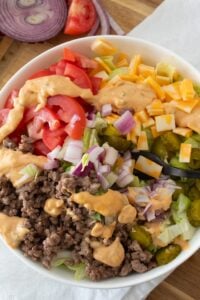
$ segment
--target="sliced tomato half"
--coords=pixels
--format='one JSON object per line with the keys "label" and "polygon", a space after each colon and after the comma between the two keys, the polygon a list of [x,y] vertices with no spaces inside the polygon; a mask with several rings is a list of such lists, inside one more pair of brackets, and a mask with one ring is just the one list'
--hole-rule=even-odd
{"label": "sliced tomato half", "polygon": [[0,126],[4,125],[6,122],[8,115],[10,111],[10,109],[8,108],[2,108],[4,109],[0,109]]}
{"label": "sliced tomato half", "polygon": [[61,145],[62,145],[67,135],[64,127],[59,128],[59,129],[52,131],[47,127],[49,126],[44,126],[43,131],[43,141],[45,145],[46,146],[51,150],[53,150],[56,146]]}
{"label": "sliced tomato half", "polygon": [[77,100],[73,98],[66,96],[59,95],[57,96],[49,97],[48,101],[48,105],[51,106],[55,106],[60,107],[60,110],[58,111],[58,115],[62,121],[63,120],[66,123],[68,123],[67,128],[65,129],[68,134],[71,138],[78,139],[82,137],[86,123],[86,118],[84,110]]}
{"label": "sliced tomato half", "polygon": [[98,63],[94,60],[87,57],[83,55],[68,48],[64,48],[64,51],[63,56],[65,61],[71,62],[78,66],[82,68],[89,69],[94,69],[98,67]]}
{"label": "sliced tomato half", "polygon": [[37,155],[42,155],[46,156],[50,151],[50,149],[44,144],[42,140],[39,140],[35,142],[34,145],[34,153]]}
{"label": "sliced tomato half", "polygon": [[14,89],[8,97],[5,103],[4,108],[12,109],[14,105],[13,100],[14,102],[14,99],[18,96],[19,92],[19,90],[15,89]]}
{"label": "sliced tomato half", "polygon": [[94,24],[97,17],[95,8],[91,0],[72,0],[70,6],[67,20],[64,32],[65,34],[74,35],[78,35],[86,33],[91,29]]}
{"label": "sliced tomato half", "polygon": [[56,73],[52,71],[51,71],[48,69],[43,69],[45,70],[41,70],[33,74],[29,77],[29,79],[33,79],[42,77],[47,76],[53,75]]}
{"label": "sliced tomato half", "polygon": [[85,71],[83,69],[76,66],[70,63],[66,63],[64,74],[64,75],[69,77],[73,82],[82,88],[88,88],[92,90],[92,85],[89,77]]}

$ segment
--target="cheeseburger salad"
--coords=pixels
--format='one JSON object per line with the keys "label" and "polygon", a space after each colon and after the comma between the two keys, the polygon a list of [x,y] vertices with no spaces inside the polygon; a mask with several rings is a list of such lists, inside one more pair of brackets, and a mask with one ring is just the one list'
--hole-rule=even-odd
{"label": "cheeseburger salad", "polygon": [[94,280],[145,272],[153,268],[169,263],[189,247],[189,243],[200,223],[200,87],[189,78],[183,78],[173,66],[163,61],[154,66],[148,65],[139,54],[130,57],[116,49],[114,45],[103,39],[96,39],[91,46],[94,58],[87,57],[68,48],[64,49],[62,58],[57,62],[29,77],[21,88],[12,91],[0,112],[0,233],[11,248],[18,248],[32,260],[41,262],[46,268],[62,267],[75,273],[75,279],[87,278]]}

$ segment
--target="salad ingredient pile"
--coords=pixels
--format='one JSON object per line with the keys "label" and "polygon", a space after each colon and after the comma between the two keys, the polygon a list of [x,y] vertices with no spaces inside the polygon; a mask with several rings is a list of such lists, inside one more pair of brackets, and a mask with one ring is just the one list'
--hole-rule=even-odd
{"label": "salad ingredient pile", "polygon": [[0,232],[10,246],[14,248],[19,247],[25,255],[35,261],[39,261],[47,268],[64,266],[75,273],[76,280],[87,276],[92,280],[99,280],[119,276],[126,276],[134,272],[141,273],[161,265],[169,263],[179,255],[182,250],[186,251],[192,238],[200,224],[200,137],[199,118],[200,96],[198,83],[184,77],[170,64],[161,61],[155,66],[148,66],[139,54],[134,54],[131,58],[104,39],[97,39],[91,45],[94,55],[92,59],[65,47],[61,60],[30,76],[21,88],[11,91],[0,113],[0,139],[1,143],[0,156]]}

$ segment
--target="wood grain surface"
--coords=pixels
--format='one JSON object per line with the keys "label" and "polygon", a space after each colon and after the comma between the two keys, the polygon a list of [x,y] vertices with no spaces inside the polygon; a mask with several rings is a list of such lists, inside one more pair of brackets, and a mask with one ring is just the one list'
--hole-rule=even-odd
{"label": "wood grain surface", "polygon": [[[200,273],[200,252],[197,252],[196,254],[176,270],[149,295],[147,299],[150,300],[193,300],[191,299],[200,300],[200,295],[199,279]],[[28,44],[15,41],[7,37],[0,38],[0,89],[15,72],[27,62],[42,52],[56,45],[68,40],[72,38],[61,33],[61,34],[45,43]],[[162,0],[102,0],[104,5],[110,13],[126,32],[127,33],[134,27],[151,14],[158,5],[161,4]]]}

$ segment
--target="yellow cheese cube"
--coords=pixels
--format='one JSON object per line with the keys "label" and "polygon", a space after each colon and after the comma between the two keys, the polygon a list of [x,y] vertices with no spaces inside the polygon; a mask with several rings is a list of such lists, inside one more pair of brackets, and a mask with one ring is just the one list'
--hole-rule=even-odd
{"label": "yellow cheese cube", "polygon": [[163,167],[156,163],[140,155],[136,162],[135,167],[135,169],[154,178],[159,178]]}
{"label": "yellow cheese cube", "polygon": [[91,47],[92,51],[96,53],[97,55],[102,56],[106,56],[113,55],[115,54],[117,50],[111,43],[104,39],[100,38],[96,39],[92,44]]}
{"label": "yellow cheese cube", "polygon": [[114,123],[119,117],[117,114],[112,113],[111,115],[105,117],[106,121],[110,124]]}
{"label": "yellow cheese cube", "polygon": [[171,81],[169,77],[162,76],[158,75],[156,75],[155,79],[158,84],[162,86],[170,84]]}
{"label": "yellow cheese cube", "polygon": [[181,96],[179,88],[179,85],[181,84],[177,83],[172,83],[174,84],[167,85],[162,87],[162,88],[165,92],[168,97],[169,95],[169,99],[178,100],[182,99],[181,98]]}
{"label": "yellow cheese cube", "polygon": [[175,129],[175,119],[174,114],[165,114],[167,115],[163,115],[155,117],[156,129],[159,132],[171,130]]}
{"label": "yellow cheese cube", "polygon": [[146,122],[149,118],[147,112],[144,110],[141,111],[136,113],[135,112],[135,117],[137,117],[139,121],[143,123],[144,122]]}
{"label": "yellow cheese cube", "polygon": [[149,106],[148,104],[146,108],[148,113],[151,116],[156,116],[164,114],[164,107],[163,103],[159,100],[154,100]]}
{"label": "yellow cheese cube", "polygon": [[193,87],[193,83],[192,80],[188,79],[184,79],[180,84],[180,92],[183,100],[193,99],[195,95],[195,91]]}
{"label": "yellow cheese cube", "polygon": [[143,123],[143,128],[147,128],[152,126],[156,123],[155,122],[153,118],[149,118],[146,122]]}
{"label": "yellow cheese cube", "polygon": [[190,144],[186,144],[182,143],[180,147],[179,160],[181,162],[185,163],[189,163],[191,158],[192,145]]}
{"label": "yellow cheese cube", "polygon": [[151,128],[151,132],[154,139],[155,138],[161,135],[163,133],[159,133],[156,129],[156,126],[152,126]]}
{"label": "yellow cheese cube", "polygon": [[146,77],[150,76],[154,77],[155,75],[155,68],[144,64],[140,64],[138,67],[138,73],[141,75],[146,78]]}
{"label": "yellow cheese cube", "polygon": [[165,93],[164,91],[158,83],[150,76],[146,79],[146,81],[152,88],[155,92],[158,98],[162,100],[166,99],[165,98]]}
{"label": "yellow cheese cube", "polygon": [[147,135],[145,131],[142,131],[139,137],[138,136],[137,146],[137,150],[149,150]]}
{"label": "yellow cheese cube", "polygon": [[199,99],[191,99],[193,100],[181,101],[183,100],[175,101],[174,102],[175,107],[187,113],[191,113],[195,106],[199,103]]}
{"label": "yellow cheese cube", "polygon": [[173,130],[174,133],[188,138],[189,137],[192,135],[192,130],[188,128],[184,128],[178,127]]}
{"label": "yellow cheese cube", "polygon": [[129,70],[130,75],[137,75],[138,73],[138,67],[141,63],[141,56],[139,55],[135,55],[132,59],[130,63]]}

